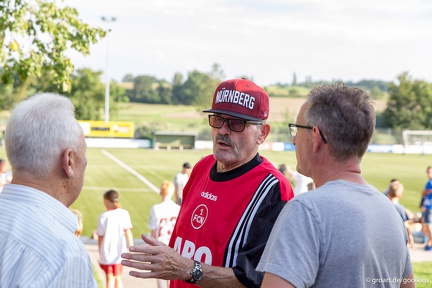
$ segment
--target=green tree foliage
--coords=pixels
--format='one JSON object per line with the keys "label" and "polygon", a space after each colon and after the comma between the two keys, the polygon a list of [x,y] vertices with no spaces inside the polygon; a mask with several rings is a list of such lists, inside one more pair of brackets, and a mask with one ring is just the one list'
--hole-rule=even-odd
{"label": "green tree foliage", "polygon": [[100,77],[103,72],[94,72],[89,69],[79,69],[71,76],[72,84],[72,91],[66,95],[70,98],[74,105],[77,119],[84,120],[98,120],[102,119],[105,100],[105,93],[104,95],[105,88],[104,84],[100,82]]}
{"label": "green tree foliage", "polygon": [[[100,120],[104,117],[105,101],[105,85],[100,81],[101,71],[95,72],[90,69],[86,68],[77,70],[71,77],[73,90],[65,95],[70,98],[75,107],[77,119],[84,120]],[[116,113],[118,109],[117,103],[122,102],[128,102],[128,99],[125,94],[125,89],[114,81],[110,82],[110,102],[109,106],[110,114]]]}
{"label": "green tree foliage", "polygon": [[214,91],[215,87],[211,78],[208,74],[204,73],[195,70],[188,73],[188,78],[184,83],[182,87],[179,102],[184,105],[191,105],[202,106],[208,103],[208,99],[211,99]]}
{"label": "green tree foliage", "polygon": [[174,103],[177,103],[185,105],[194,105],[200,108],[203,107],[210,107],[214,92],[217,85],[221,82],[224,75],[223,71],[221,69],[219,64],[213,64],[211,71],[209,73],[205,73],[195,70],[188,73],[188,77],[183,84],[178,83],[183,79],[180,75],[176,74],[174,78],[174,84],[173,92],[176,91],[173,94]]}
{"label": "green tree foliage", "polygon": [[183,105],[196,105],[198,108],[211,106],[212,97],[215,89],[224,76],[223,72],[218,64],[214,64],[210,72],[205,73],[196,70],[189,72],[186,81],[181,73],[175,73],[172,83],[147,75],[142,75],[131,79],[131,75],[126,75],[123,79],[133,80],[134,88],[125,91],[131,102]]}
{"label": "green tree foliage", "polygon": [[[127,97],[125,92],[125,88],[121,87],[117,82],[113,81],[111,81],[110,86],[110,101],[112,104],[112,102],[116,103],[125,102],[125,103],[129,102],[129,98]],[[116,105],[114,105],[113,108],[117,109]],[[110,106],[110,111],[111,109],[111,105]]]}
{"label": "green tree foliage", "polygon": [[0,85],[0,110],[4,110],[12,108],[13,104],[14,104],[14,100],[17,96],[16,97],[16,93],[14,90],[13,85]]}
{"label": "green tree foliage", "polygon": [[417,129],[421,130],[426,129],[432,129],[432,84],[422,81],[413,79],[405,72],[398,76],[398,83],[390,83],[388,90],[390,95],[386,110],[382,114],[382,123],[384,127],[387,127],[401,129]]}
{"label": "green tree foliage", "polygon": [[180,73],[175,73],[172,82],[172,103],[175,104],[181,104],[181,102],[180,102],[182,97],[181,95],[182,91],[183,79],[184,79],[182,74]]}
{"label": "green tree foliage", "polygon": [[160,81],[158,86],[157,88],[157,92],[159,95],[161,104],[171,104],[172,92],[172,86],[168,83],[164,81]]}
{"label": "green tree foliage", "polygon": [[160,103],[160,98],[157,92],[157,88],[159,80],[152,76],[144,75],[135,77],[134,82],[134,86],[131,96],[130,94],[130,99],[132,102],[151,103]]}
{"label": "green tree foliage", "polygon": [[127,74],[123,77],[122,81],[125,82],[133,82],[134,80],[134,78],[132,74]]}
{"label": "green tree foliage", "polygon": [[2,78],[3,83],[9,83],[13,81],[16,74],[24,81],[31,76],[40,77],[47,74],[52,75],[53,82],[64,91],[70,91],[71,87],[70,76],[74,72],[74,67],[70,60],[64,53],[71,48],[85,55],[89,54],[89,46],[105,36],[105,32],[99,28],[93,28],[79,19],[77,10],[70,7],[58,7],[55,0],[2,0],[0,4],[0,65],[3,69]]}
{"label": "green tree foliage", "polygon": [[[53,74],[45,74],[40,78],[30,77],[24,82],[19,79],[14,80],[14,85],[4,85],[0,84],[0,108],[11,109],[16,100],[22,98],[21,94],[25,97],[38,93],[46,92],[57,93],[70,98],[75,107],[77,118],[83,120],[100,120],[104,114],[105,98],[105,84],[100,81],[101,71],[95,72],[87,68],[83,68],[76,71],[70,76],[72,87],[71,91],[63,92],[52,80]],[[125,89],[113,80],[110,85],[110,113],[115,113],[118,109],[116,103],[123,102],[128,102],[129,100],[125,93]]]}

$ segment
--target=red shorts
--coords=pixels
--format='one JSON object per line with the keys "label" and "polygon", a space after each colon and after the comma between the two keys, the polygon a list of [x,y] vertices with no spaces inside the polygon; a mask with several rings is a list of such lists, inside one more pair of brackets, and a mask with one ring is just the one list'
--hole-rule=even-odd
{"label": "red shorts", "polygon": [[115,276],[117,276],[122,275],[123,267],[121,263],[117,263],[119,264],[112,264],[108,265],[104,264],[100,264],[101,269],[107,274],[112,274]]}

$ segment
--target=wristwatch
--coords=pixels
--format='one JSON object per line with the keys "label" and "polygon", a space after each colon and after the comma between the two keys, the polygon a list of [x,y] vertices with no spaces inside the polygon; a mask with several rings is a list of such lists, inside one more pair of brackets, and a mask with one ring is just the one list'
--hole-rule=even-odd
{"label": "wristwatch", "polygon": [[188,280],[185,282],[195,284],[199,282],[202,279],[203,275],[202,267],[200,262],[194,260],[194,268],[191,270],[190,275],[191,276],[190,280]]}

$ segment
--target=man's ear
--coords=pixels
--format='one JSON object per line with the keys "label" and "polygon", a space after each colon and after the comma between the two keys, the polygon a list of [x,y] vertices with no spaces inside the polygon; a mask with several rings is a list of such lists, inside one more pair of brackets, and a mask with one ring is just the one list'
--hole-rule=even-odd
{"label": "man's ear", "polygon": [[73,171],[74,163],[74,153],[71,149],[67,149],[63,152],[62,161],[62,168],[67,176],[67,177],[72,178],[74,175],[74,169]]}
{"label": "man's ear", "polygon": [[259,130],[260,128],[260,134],[257,140],[258,143],[257,144],[259,145],[263,143],[266,139],[270,132],[271,128],[269,124],[261,124]]}

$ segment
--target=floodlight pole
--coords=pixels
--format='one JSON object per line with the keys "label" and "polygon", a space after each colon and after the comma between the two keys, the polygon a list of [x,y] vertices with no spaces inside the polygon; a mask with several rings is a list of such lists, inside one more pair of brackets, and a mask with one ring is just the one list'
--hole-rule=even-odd
{"label": "floodlight pole", "polygon": [[109,113],[110,93],[110,83],[109,62],[109,35],[111,31],[110,27],[109,29],[109,24],[116,21],[116,17],[110,17],[110,18],[102,16],[101,19],[102,21],[107,22],[108,30],[107,28],[106,40],[107,44],[106,53],[106,63],[105,74],[106,78],[105,89],[105,123],[109,123]]}

